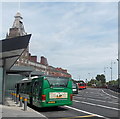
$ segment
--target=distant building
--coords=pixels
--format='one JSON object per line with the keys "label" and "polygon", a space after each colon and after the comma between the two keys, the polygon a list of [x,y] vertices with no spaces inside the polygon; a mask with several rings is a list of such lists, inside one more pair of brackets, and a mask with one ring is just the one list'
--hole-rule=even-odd
{"label": "distant building", "polygon": [[[35,67],[33,68],[37,71],[40,71],[44,73],[46,75],[54,76],[63,77],[71,77],[71,76],[67,71],[66,69],[58,68],[52,67],[54,66],[49,66],[49,65],[47,60],[48,59],[43,56],[41,56],[41,58],[40,62],[37,62],[37,56],[32,56],[30,52],[29,54],[29,45],[28,48],[24,51],[26,52],[23,52],[22,56],[18,59],[16,64],[14,65],[21,66],[28,66]],[[25,31],[24,26],[22,20],[23,19],[20,13],[18,11],[17,14],[16,13],[15,18],[12,28],[9,29],[9,33],[7,33],[6,38],[11,38],[19,36],[22,36],[28,34]]]}

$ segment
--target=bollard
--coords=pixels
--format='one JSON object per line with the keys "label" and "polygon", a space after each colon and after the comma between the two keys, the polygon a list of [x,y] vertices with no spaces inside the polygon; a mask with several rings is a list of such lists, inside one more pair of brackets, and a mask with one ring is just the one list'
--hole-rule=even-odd
{"label": "bollard", "polygon": [[27,97],[25,97],[24,100],[24,111],[28,110],[27,109]]}
{"label": "bollard", "polygon": [[13,92],[9,91],[10,98],[12,99],[12,93]]}
{"label": "bollard", "polygon": [[22,107],[22,99],[23,99],[20,95],[20,107]]}
{"label": "bollard", "polygon": [[12,96],[12,100],[14,100],[13,91],[11,94]]}
{"label": "bollard", "polygon": [[10,97],[12,100],[12,92],[10,92]]}
{"label": "bollard", "polygon": [[19,95],[17,93],[16,98],[16,104],[20,103],[19,102]]}
{"label": "bollard", "polygon": [[14,93],[14,102],[16,102],[16,93]]}
{"label": "bollard", "polygon": [[13,97],[13,102],[15,100],[14,96],[14,92],[12,93]]}
{"label": "bollard", "polygon": [[13,100],[15,103],[15,93],[13,91]]}

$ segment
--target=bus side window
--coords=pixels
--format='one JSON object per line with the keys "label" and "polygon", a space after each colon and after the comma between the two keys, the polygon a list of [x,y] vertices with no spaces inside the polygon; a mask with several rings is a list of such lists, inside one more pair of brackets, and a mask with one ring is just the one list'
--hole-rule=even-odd
{"label": "bus side window", "polygon": [[21,93],[24,93],[24,83],[22,83],[21,86]]}
{"label": "bus side window", "polygon": [[26,88],[27,90],[26,84],[25,82],[23,88],[23,93],[26,94]]}
{"label": "bus side window", "polygon": [[30,82],[26,84],[26,94],[29,94],[30,92]]}
{"label": "bus side window", "polygon": [[38,94],[38,90],[39,82],[37,81],[35,81],[33,85],[33,94],[36,95]]}
{"label": "bus side window", "polygon": [[40,79],[39,84],[39,95],[43,94],[42,93],[42,81]]}
{"label": "bus side window", "polygon": [[19,87],[20,89],[20,84],[16,84],[16,92],[18,95],[20,91]]}

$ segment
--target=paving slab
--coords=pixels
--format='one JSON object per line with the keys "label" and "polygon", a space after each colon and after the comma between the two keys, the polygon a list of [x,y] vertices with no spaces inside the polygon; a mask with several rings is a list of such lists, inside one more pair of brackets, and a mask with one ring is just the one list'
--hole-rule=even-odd
{"label": "paving slab", "polygon": [[11,118],[16,117],[30,117],[28,118],[35,117],[39,117],[40,119],[44,119],[48,118],[46,117],[40,113],[36,111],[29,107],[28,106],[26,111],[24,111],[24,107],[20,107],[18,103],[17,105],[12,99],[8,98],[7,97],[5,105],[0,105],[0,108],[2,108],[1,114],[2,112],[2,118],[4,119],[6,117],[13,117]]}

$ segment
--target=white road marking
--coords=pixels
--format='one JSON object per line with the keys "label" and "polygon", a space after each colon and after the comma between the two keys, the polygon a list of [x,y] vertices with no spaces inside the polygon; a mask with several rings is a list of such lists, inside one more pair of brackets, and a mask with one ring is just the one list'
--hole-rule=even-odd
{"label": "white road marking", "polygon": [[96,93],[94,92],[89,92],[92,93]]}
{"label": "white road marking", "polygon": [[118,110],[116,111],[120,110],[120,109],[111,107],[106,106],[102,105],[96,104],[91,103],[82,101],[73,100],[74,102],[78,102],[90,105],[97,106],[110,109],[114,110]]}
{"label": "white road marking", "polygon": [[116,91],[108,90],[114,93],[119,94],[119,92],[114,92]]}
{"label": "white road marking", "polygon": [[118,103],[107,101],[100,100],[96,99],[88,98],[79,97],[75,97],[78,98],[85,99],[98,101],[101,102],[109,103],[119,105],[119,103]]}
{"label": "white road marking", "polygon": [[113,97],[114,98],[118,99],[118,97],[111,95],[105,92],[104,91],[103,89],[102,92],[109,96]]}
{"label": "white road marking", "polygon": [[109,119],[109,118],[96,114],[82,110],[72,107],[68,106],[64,106],[66,107],[80,112],[92,115],[96,115],[95,116],[107,119]]}
{"label": "white road marking", "polygon": [[88,98],[89,100],[93,100],[101,102],[109,103],[119,105],[119,103],[116,103],[108,101],[99,100]]}

